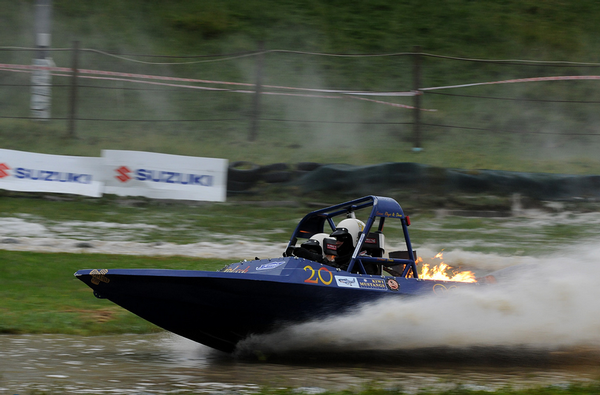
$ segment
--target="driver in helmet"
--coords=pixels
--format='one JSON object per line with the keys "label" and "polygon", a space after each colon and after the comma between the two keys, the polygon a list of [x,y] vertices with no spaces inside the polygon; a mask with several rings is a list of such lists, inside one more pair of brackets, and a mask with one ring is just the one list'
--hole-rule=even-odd
{"label": "driver in helmet", "polygon": [[346,218],[339,223],[334,231],[329,235],[336,239],[336,255],[327,257],[331,261],[333,261],[333,265],[342,269],[346,270],[358,241],[360,233],[364,230],[365,223],[355,218]]}
{"label": "driver in helmet", "polygon": [[330,236],[326,233],[318,233],[312,236],[311,236],[309,240],[301,244],[301,246],[295,248],[293,253],[295,256],[311,260],[317,262],[321,263],[325,263],[323,245],[324,247],[324,239]]}

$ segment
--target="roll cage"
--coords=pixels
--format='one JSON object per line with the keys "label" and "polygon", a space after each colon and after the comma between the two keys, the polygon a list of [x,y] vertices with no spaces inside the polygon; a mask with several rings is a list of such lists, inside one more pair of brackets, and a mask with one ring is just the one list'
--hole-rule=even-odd
{"label": "roll cage", "polygon": [[[371,207],[371,211],[365,225],[364,230],[360,233],[358,241],[346,270],[354,273],[367,274],[364,266],[371,265],[389,268],[402,268],[401,271],[393,270],[403,277],[411,277],[418,278],[418,274],[415,261],[416,257],[412,247],[407,227],[410,225],[410,219],[404,213],[400,205],[392,198],[371,195],[314,211],[306,215],[299,223],[292,235],[288,244],[284,255],[290,256],[299,239],[308,239],[318,233],[330,233],[337,228],[332,218],[353,213],[357,211]],[[365,241],[370,235],[383,232],[384,222],[389,219],[400,220],[406,245],[408,251],[398,251],[390,252],[388,257],[369,256],[360,253],[365,251]],[[331,231],[327,232],[324,225],[329,224]],[[377,229],[371,233],[372,228]]]}

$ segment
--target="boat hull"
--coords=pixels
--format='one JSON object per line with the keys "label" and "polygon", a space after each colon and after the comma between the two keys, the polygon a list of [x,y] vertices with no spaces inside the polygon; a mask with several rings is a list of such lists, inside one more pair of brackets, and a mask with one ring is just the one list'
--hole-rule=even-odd
{"label": "boat hull", "polygon": [[226,270],[219,272],[149,269],[90,269],[78,271],[75,275],[94,290],[96,296],[110,300],[144,319],[172,332],[221,351],[232,352],[238,342],[252,334],[268,333],[290,323],[297,323],[343,313],[362,303],[375,301],[381,298],[417,295],[436,292],[436,287],[449,288],[448,283],[413,279],[353,274],[311,261],[294,257],[289,257],[276,260],[258,260],[230,265]]}
{"label": "boat hull", "polygon": [[154,275],[127,269],[127,273],[113,273],[103,276],[111,282],[94,284],[92,275],[80,273],[78,278],[94,289],[96,296],[106,299],[167,330],[221,351],[232,352],[237,343],[251,334],[270,332],[288,323],[297,323],[342,312],[364,301],[373,301],[386,295],[382,293],[365,291],[359,293],[354,290],[272,281],[262,281],[251,278],[213,277],[211,272],[195,272],[196,276],[181,277],[168,274]]}

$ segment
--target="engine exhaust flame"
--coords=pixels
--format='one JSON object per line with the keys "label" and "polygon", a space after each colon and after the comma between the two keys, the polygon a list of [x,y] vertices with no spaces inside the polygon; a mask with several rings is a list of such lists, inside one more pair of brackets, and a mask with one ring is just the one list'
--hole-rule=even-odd
{"label": "engine exhaust flame", "polygon": [[[471,283],[477,281],[474,273],[470,271],[459,271],[453,270],[453,268],[442,261],[444,253],[440,252],[435,255],[434,259],[440,259],[440,263],[435,265],[423,264],[419,277],[423,279],[434,280],[448,281],[467,282]],[[420,256],[416,262],[418,264],[423,262]]]}

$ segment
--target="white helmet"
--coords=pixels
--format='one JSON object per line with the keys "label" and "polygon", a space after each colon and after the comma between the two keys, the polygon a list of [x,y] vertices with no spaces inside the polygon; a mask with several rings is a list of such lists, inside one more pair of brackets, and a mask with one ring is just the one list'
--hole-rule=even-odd
{"label": "white helmet", "polygon": [[[325,233],[317,233],[310,237],[308,241],[309,249],[311,245],[312,244],[313,249],[320,251],[320,252],[324,257],[324,239],[330,237],[329,234]],[[318,247],[319,248],[314,248],[314,245],[315,241]]]}
{"label": "white helmet", "polygon": [[358,241],[359,235],[364,229],[365,225],[364,222],[354,218],[346,218],[338,223],[336,230],[332,234],[332,236],[337,236],[335,233],[343,228],[347,230],[348,234],[350,235],[352,239],[353,247],[356,247]]}
{"label": "white helmet", "polygon": [[325,233],[317,233],[312,236],[311,236],[309,240],[316,240],[322,247],[323,243],[323,239],[326,238],[330,237],[329,234]]}

